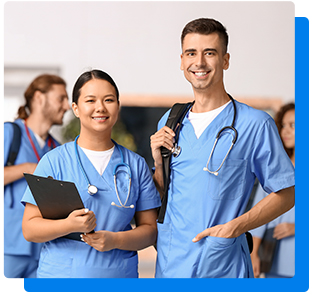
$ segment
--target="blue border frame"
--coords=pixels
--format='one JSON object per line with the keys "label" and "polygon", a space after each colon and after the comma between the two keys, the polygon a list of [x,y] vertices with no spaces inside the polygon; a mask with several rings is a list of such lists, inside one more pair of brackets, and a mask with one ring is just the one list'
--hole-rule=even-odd
{"label": "blue border frame", "polygon": [[295,276],[290,279],[24,279],[24,289],[29,292],[240,292],[244,291],[259,292],[306,292],[309,288],[309,22],[307,18],[296,17],[295,22],[295,89],[296,111],[296,194],[296,268]]}

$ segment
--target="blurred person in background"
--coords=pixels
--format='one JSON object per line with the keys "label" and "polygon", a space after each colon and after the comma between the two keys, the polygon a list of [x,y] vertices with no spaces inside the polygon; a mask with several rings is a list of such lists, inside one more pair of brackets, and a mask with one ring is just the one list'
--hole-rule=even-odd
{"label": "blurred person in background", "polygon": [[[60,77],[55,75],[43,74],[33,80],[24,93],[25,100],[25,104],[18,109],[18,115],[14,123],[8,121],[4,125],[4,275],[9,278],[22,278],[35,277],[35,273],[37,268],[40,250],[42,245],[28,242],[24,239],[22,232],[22,221],[24,209],[20,202],[26,188],[27,184],[22,173],[33,173],[41,157],[50,150],[60,145],[49,133],[50,128],[54,125],[61,125],[63,122],[63,117],[66,111],[70,109],[66,87],[66,82]],[[16,141],[16,137],[20,142],[18,152],[14,162],[8,160],[11,156],[11,144]]]}
{"label": "blurred person in background", "polygon": [[[260,247],[265,230],[274,228],[273,237],[277,240],[276,247],[274,251],[273,259],[270,271],[264,274],[266,278],[270,278],[293,277],[295,272],[295,207],[267,224],[264,225],[251,231],[253,238],[253,250],[251,255],[254,277],[261,277],[260,263],[261,263],[258,251]],[[282,107],[275,117],[275,121],[284,147],[294,166],[295,164],[295,103],[290,103]],[[267,194],[259,183],[254,200],[253,205],[257,204],[260,200],[267,196]]]}

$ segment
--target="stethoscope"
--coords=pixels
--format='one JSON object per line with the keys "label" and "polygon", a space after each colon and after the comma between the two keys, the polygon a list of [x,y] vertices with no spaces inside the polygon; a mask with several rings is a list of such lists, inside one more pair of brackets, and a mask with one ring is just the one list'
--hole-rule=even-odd
{"label": "stethoscope", "polygon": [[[236,141],[238,136],[238,132],[237,131],[234,127],[234,124],[236,116],[236,107],[234,99],[228,94],[233,104],[234,111],[233,120],[231,126],[226,126],[224,127],[217,133],[215,141],[209,157],[207,162],[206,167],[203,168],[203,170],[208,172],[213,175],[218,176],[218,172],[221,168],[230,152],[234,145]],[[208,166],[215,148],[217,144],[218,140],[223,132],[225,132],[230,133],[233,137],[230,148],[229,149],[221,164],[220,165],[217,170],[213,171],[209,170]],[[232,130],[234,133],[227,131],[228,130]]]}
{"label": "stethoscope", "polygon": [[[215,141],[209,157],[206,165],[203,169],[203,170],[208,172],[213,175],[218,176],[218,172],[221,168],[230,152],[234,145],[236,141],[238,136],[238,131],[234,128],[234,124],[236,116],[236,107],[235,102],[231,95],[227,94],[232,102],[234,111],[233,120],[231,126],[226,126],[224,127],[217,133]],[[215,148],[220,137],[224,132],[230,133],[233,137],[230,148],[229,149],[221,164],[220,165],[217,170],[213,171],[209,170],[208,166]],[[171,151],[174,157],[178,157],[181,151],[181,147],[179,146],[178,145],[178,136],[176,136],[174,146]],[[183,117],[179,123],[180,126],[181,124],[183,119]],[[232,130],[234,133],[227,131],[228,130]],[[193,102],[190,107],[190,109],[193,104]]]}
{"label": "stethoscope", "polygon": [[[130,206],[126,206],[126,204],[129,198],[131,189],[131,170],[129,165],[125,163],[124,164],[124,159],[123,154],[121,149],[117,143],[113,141],[115,145],[118,149],[120,154],[121,160],[121,162],[116,165],[113,171],[114,182],[115,186],[115,191],[120,205],[115,204],[115,202],[111,202],[111,205],[114,206],[121,208],[134,208],[134,206],[132,203]],[[124,204],[122,204],[118,191],[116,179],[117,172],[119,167],[123,166],[127,168],[127,172],[123,171],[128,174],[128,180],[129,178],[128,187],[128,192],[126,200]],[[74,141],[76,157],[80,168],[88,185],[88,192],[90,195],[94,195],[98,192],[98,188],[94,185],[91,184],[87,175],[83,167],[78,153],[77,146],[77,142],[79,135],[78,135]]]}

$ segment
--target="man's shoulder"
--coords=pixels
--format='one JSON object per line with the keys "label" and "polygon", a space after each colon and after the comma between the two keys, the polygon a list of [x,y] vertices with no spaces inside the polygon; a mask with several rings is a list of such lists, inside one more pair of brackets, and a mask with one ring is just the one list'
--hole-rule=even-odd
{"label": "man's shoulder", "polygon": [[268,113],[262,110],[256,109],[244,103],[238,101],[234,101],[236,102],[237,113],[239,117],[239,118],[243,119],[248,122],[261,124],[267,121],[272,118]]}

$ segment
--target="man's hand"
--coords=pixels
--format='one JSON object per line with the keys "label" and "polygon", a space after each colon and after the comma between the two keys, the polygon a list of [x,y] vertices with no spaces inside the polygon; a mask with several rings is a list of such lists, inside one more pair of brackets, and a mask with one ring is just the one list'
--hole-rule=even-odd
{"label": "man's hand", "polygon": [[194,239],[193,237],[193,242],[197,242],[204,238],[204,237],[209,236],[219,237],[228,238],[233,238],[237,236],[233,234],[232,228],[229,227],[228,223],[225,224],[219,225],[217,225],[206,229],[202,232],[196,235]]}
{"label": "man's hand", "polygon": [[160,150],[160,147],[164,147],[170,150],[173,148],[173,139],[175,136],[175,134],[173,130],[166,126],[162,128],[153,135],[150,138],[150,142],[152,154],[152,156],[155,162],[155,166],[161,166],[162,164],[162,158]]}

